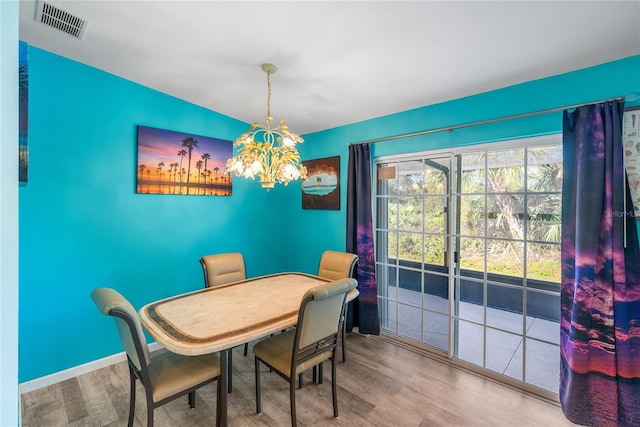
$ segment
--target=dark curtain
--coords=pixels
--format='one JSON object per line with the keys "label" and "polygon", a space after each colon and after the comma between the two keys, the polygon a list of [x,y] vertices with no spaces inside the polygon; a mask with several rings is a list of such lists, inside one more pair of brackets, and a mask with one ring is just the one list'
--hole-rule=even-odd
{"label": "dark curtain", "polygon": [[358,255],[359,259],[357,265],[355,277],[358,281],[359,297],[350,303],[347,320],[347,330],[351,331],[353,327],[358,327],[360,333],[379,335],[380,329],[377,300],[377,288],[375,270],[375,260],[371,203],[371,185],[370,150],[368,144],[349,145],[348,177],[347,182],[347,228],[346,251]]}
{"label": "dark curtain", "polygon": [[640,426],[640,253],[633,205],[624,171],[622,131],[623,102],[613,101],[580,107],[571,112],[565,110],[563,120],[563,146],[564,166],[561,256],[562,260],[560,353],[561,357],[559,395],[564,415],[574,423],[592,426]]}

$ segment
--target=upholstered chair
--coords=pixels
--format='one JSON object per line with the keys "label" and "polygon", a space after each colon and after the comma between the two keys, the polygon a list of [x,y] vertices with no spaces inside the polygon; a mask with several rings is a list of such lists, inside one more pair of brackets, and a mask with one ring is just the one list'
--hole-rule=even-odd
{"label": "upholstered chair", "polygon": [[205,287],[212,287],[246,279],[246,269],[243,254],[237,253],[223,253],[203,256],[200,260],[203,270]]}
{"label": "upholstered chair", "polygon": [[[188,395],[188,401],[191,408],[195,408],[195,390],[218,379],[220,375],[220,361],[218,355],[186,356],[179,355],[166,350],[160,352],[156,355],[151,355],[146,342],[138,314],[131,304],[118,292],[109,288],[97,288],[90,294],[100,313],[114,317],[120,338],[127,356],[130,375],[130,401],[128,427],[133,425],[135,408],[136,380],[141,382],[145,390],[147,409],[147,426],[154,426],[154,409],[183,395]],[[218,382],[217,393],[218,399],[220,395],[220,382]],[[219,409],[217,400],[216,405]]]}
{"label": "upholstered chair", "polygon": [[[233,253],[222,253],[203,256],[200,261],[203,270],[205,287],[214,287],[246,279],[246,267],[244,258],[241,253],[235,252]],[[228,392],[231,393],[233,387],[232,382],[232,351],[229,351],[228,370]],[[248,343],[244,343],[244,355],[247,356],[248,352]]]}
{"label": "upholstered chair", "polygon": [[357,286],[357,282],[350,278],[344,278],[312,288],[306,292],[301,301],[296,327],[258,342],[253,348],[255,362],[256,412],[261,413],[260,368],[261,362],[289,382],[291,421],[292,427],[297,425],[295,394],[296,377],[306,371],[316,366],[322,366],[323,361],[330,360],[332,369],[332,397],[334,418],[338,415],[335,356],[340,324],[344,309],[347,292]]}
{"label": "upholstered chair", "polygon": [[[355,254],[330,250],[326,250],[322,255],[320,261],[317,275],[321,277],[333,280],[344,278],[349,278],[353,277],[356,264],[359,258]],[[345,345],[346,331],[346,319],[348,307],[348,303],[358,295],[353,295],[353,297],[348,299],[345,306],[345,310],[341,318],[341,329],[342,359],[346,363],[346,349]]]}
{"label": "upholstered chair", "polygon": [[319,265],[317,275],[324,278],[334,280],[353,277],[354,268],[358,259],[357,255],[351,253],[327,250],[322,253]]}

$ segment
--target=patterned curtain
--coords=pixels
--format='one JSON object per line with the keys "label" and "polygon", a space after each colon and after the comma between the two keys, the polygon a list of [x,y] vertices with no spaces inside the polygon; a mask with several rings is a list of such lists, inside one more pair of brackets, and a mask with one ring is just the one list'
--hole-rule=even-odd
{"label": "patterned curtain", "polygon": [[561,255],[562,259],[561,308],[561,358],[559,394],[564,415],[574,423],[592,426],[640,426],[640,252],[633,206],[624,171],[622,131],[623,102],[615,101],[579,107],[572,112],[565,111],[563,119],[563,146],[564,166]]}
{"label": "patterned curtain", "polygon": [[356,278],[358,282],[359,297],[350,303],[347,320],[347,330],[351,331],[354,326],[358,327],[361,334],[379,335],[380,329],[377,300],[377,288],[375,272],[375,259],[371,203],[371,183],[370,150],[368,144],[349,145],[348,177],[347,182],[347,230],[346,251],[358,255],[359,259],[356,270]]}

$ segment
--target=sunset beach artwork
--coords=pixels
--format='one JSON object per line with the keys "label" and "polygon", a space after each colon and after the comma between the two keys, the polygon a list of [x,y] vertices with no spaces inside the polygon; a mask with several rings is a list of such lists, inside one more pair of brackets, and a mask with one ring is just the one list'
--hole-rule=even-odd
{"label": "sunset beach artwork", "polygon": [[232,142],[215,138],[142,126],[137,127],[138,146],[137,179],[136,193],[143,194],[194,195],[209,196],[230,196],[232,192],[232,175],[224,170],[226,162],[232,155]]}

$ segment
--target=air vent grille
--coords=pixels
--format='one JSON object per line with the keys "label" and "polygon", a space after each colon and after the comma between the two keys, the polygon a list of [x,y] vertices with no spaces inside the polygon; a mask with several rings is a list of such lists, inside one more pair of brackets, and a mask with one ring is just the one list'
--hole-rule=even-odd
{"label": "air vent grille", "polygon": [[82,39],[89,22],[82,18],[76,16],[50,3],[43,1],[39,1],[36,16],[36,21],[44,24],[64,32],[78,39]]}

